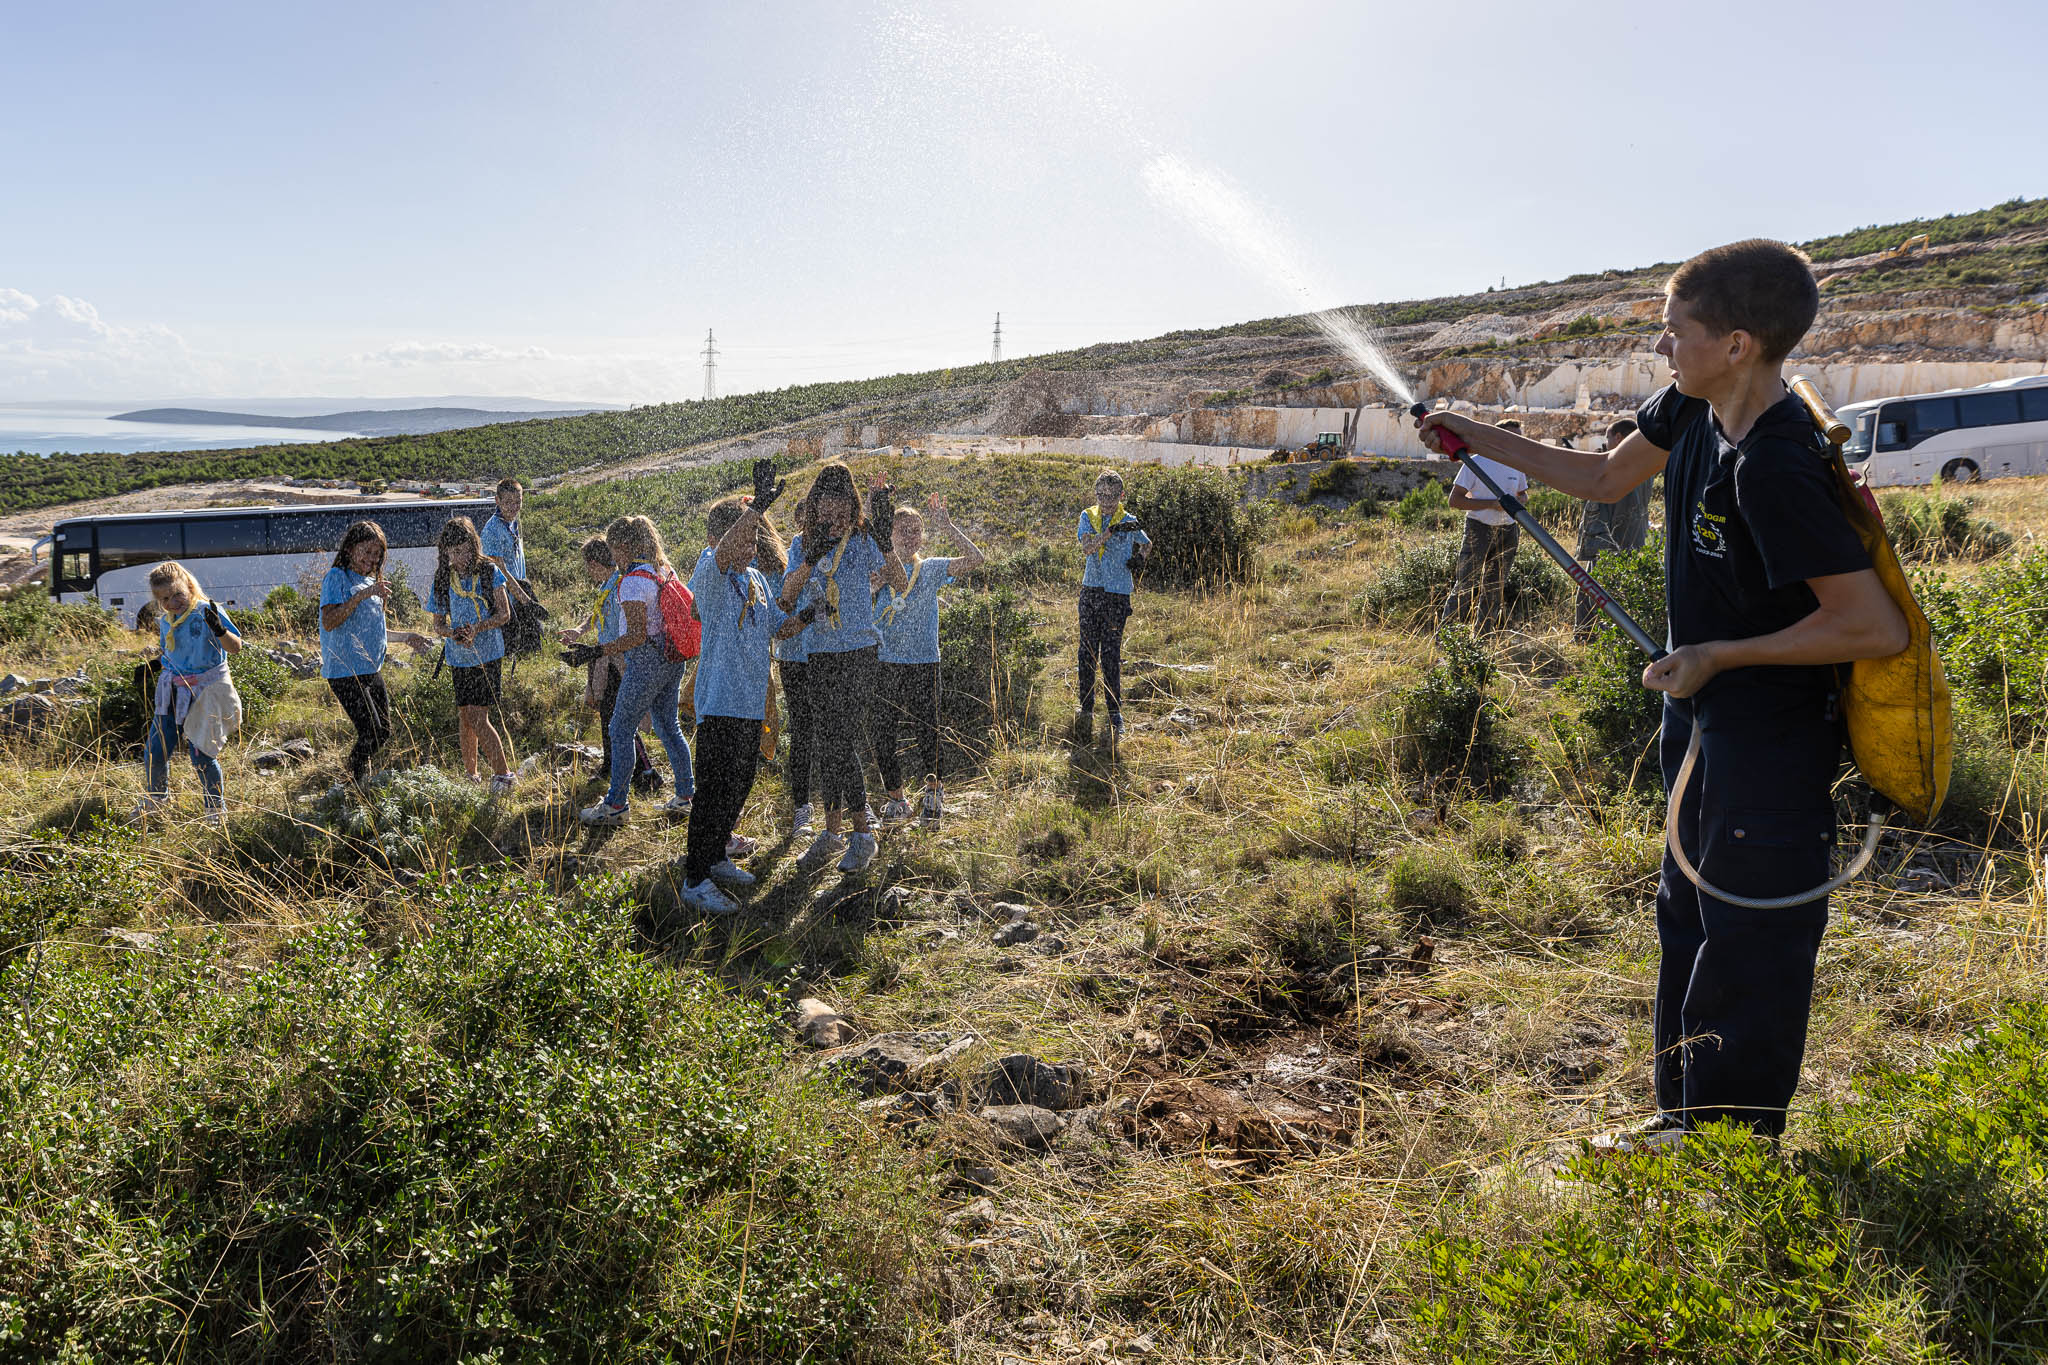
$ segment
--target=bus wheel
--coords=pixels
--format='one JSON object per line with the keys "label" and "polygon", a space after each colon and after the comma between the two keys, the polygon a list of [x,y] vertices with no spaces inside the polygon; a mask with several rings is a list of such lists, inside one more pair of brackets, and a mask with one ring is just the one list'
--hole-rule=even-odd
{"label": "bus wheel", "polygon": [[1977,481],[1980,471],[1976,463],[1966,459],[1958,459],[1947,462],[1942,471],[1942,481],[1946,483],[1969,483]]}

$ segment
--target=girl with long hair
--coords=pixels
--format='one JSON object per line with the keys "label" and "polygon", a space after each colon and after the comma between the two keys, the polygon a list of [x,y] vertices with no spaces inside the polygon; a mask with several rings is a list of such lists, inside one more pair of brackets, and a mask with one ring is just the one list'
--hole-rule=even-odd
{"label": "girl with long hair", "polygon": [[223,609],[205,597],[198,583],[184,565],[169,560],[156,566],[147,577],[156,610],[162,665],[155,692],[145,754],[145,796],[135,812],[144,817],[168,806],[168,765],[171,752],[183,741],[203,786],[206,822],[217,825],[224,821],[225,810],[219,752],[241,721],[242,706],[229,675],[227,659],[242,650],[241,634]]}
{"label": "girl with long hair", "polygon": [[[688,662],[670,656],[660,598],[663,585],[676,577],[657,528],[646,516],[618,517],[606,527],[606,538],[621,576],[617,591],[625,623],[622,635],[601,645],[580,647],[573,656],[580,659],[615,658],[623,662],[623,672],[609,725],[613,753],[623,758],[642,720],[649,717],[670,761],[676,791],[663,808],[676,815],[689,811],[695,790],[691,751],[679,724],[680,686]],[[619,825],[626,820],[631,773],[625,761],[613,762],[607,794],[595,804],[580,811],[579,819],[587,825]]]}
{"label": "girl with long hair", "polygon": [[963,554],[949,558],[918,556],[926,535],[923,517],[914,507],[897,508],[894,514],[893,542],[899,557],[909,560],[908,587],[901,592],[882,586],[876,601],[877,628],[880,638],[871,741],[888,798],[880,815],[885,824],[910,819],[898,743],[907,729],[924,782],[917,819],[927,828],[937,826],[943,811],[943,790],[938,778],[940,677],[938,590],[983,565],[984,556],[951,520],[944,497],[934,494],[928,505],[940,530],[962,548]]}
{"label": "girl with long hair", "polygon": [[[625,629],[625,619],[617,592],[620,574],[614,565],[609,544],[602,536],[593,536],[581,547],[586,579],[599,590],[587,623],[581,628],[561,631],[559,638],[564,645],[579,646],[593,633],[599,646],[621,637]],[[599,714],[604,756],[602,776],[608,785],[615,756],[609,722],[617,701],[621,676],[621,662],[615,658],[599,658],[589,661],[584,702]],[[658,792],[665,783],[637,733],[634,738],[632,789],[644,794]]]}
{"label": "girl with long hair", "polygon": [[[788,611],[800,602],[818,607],[816,617],[806,633],[808,691],[827,825],[798,861],[807,870],[818,870],[837,853],[841,872],[865,870],[877,850],[867,811],[861,750],[874,683],[879,637],[875,628],[871,576],[900,594],[908,588],[908,578],[892,547],[893,508],[889,486],[877,475],[871,490],[871,505],[865,505],[848,466],[834,461],[821,469],[805,498],[805,528],[791,544],[788,571],[779,602]],[[842,835],[842,826],[850,819],[853,829]]]}
{"label": "girl with long hair", "polygon": [[454,517],[443,528],[437,540],[437,562],[429,604],[435,631],[444,641],[444,657],[453,674],[463,767],[471,781],[479,780],[478,749],[492,766],[491,792],[495,795],[511,792],[514,784],[507,747],[490,720],[490,709],[500,702],[504,651],[502,628],[512,619],[505,573],[484,557],[478,533],[467,517]]}
{"label": "girl with long hair", "polygon": [[[393,633],[387,629],[386,605],[393,588],[382,572],[387,552],[386,536],[375,522],[363,520],[349,524],[321,586],[319,616],[322,674],[357,734],[348,759],[350,781],[360,783],[366,777],[370,760],[389,740],[392,734],[390,700],[381,672]],[[427,639],[412,632],[397,632],[394,637],[420,650],[429,647]]]}
{"label": "girl with long hair", "polygon": [[[814,778],[814,727],[808,683],[808,633],[774,641],[773,656],[784,696],[784,726],[789,739],[785,778],[793,808],[791,838],[800,838],[814,832],[815,810],[812,798]],[[796,566],[785,547],[772,564],[764,559],[760,565],[780,600],[787,573]],[[807,499],[799,499],[792,513],[792,522],[799,535],[808,527]]]}

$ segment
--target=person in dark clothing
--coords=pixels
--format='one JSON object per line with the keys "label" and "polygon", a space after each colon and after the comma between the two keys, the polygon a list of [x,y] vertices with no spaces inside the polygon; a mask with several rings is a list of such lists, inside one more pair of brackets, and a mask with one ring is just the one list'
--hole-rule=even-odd
{"label": "person in dark clothing", "polygon": [[[1662,755],[1667,794],[1695,726],[1701,741],[1700,763],[1679,804],[1678,833],[1704,881],[1747,899],[1794,895],[1825,882],[1835,828],[1830,791],[1843,741],[1835,710],[1836,666],[1858,659],[1890,657],[1910,644],[1905,617],[1884,588],[1839,504],[1810,416],[1781,380],[1781,366],[1817,315],[1818,293],[1806,257],[1781,243],[1754,239],[1710,250],[1683,264],[1669,280],[1659,350],[1674,378],[1641,408],[1638,430],[1606,452],[1565,452],[1444,412],[1418,419],[1427,443],[1448,428],[1477,451],[1578,497],[1607,503],[1664,473],[1669,654],[1644,668],[1643,684],[1666,694]],[[1654,1009],[1657,1114],[1639,1129],[1607,1140],[1623,1149],[1667,1145],[1708,1120],[1729,1120],[1773,1136],[1782,1132],[1800,1072],[1817,955],[1827,918],[1825,896],[1782,911],[1746,909],[1701,891],[1667,853],[1659,885],[1657,923],[1662,957]]]}
{"label": "person in dark clothing", "polygon": [[[1641,548],[1647,539],[1649,503],[1653,483],[1644,481],[1611,504],[1586,499],[1581,505],[1579,542],[1575,557],[1588,566],[1589,572],[1596,572],[1599,558],[1607,554],[1630,553]],[[1600,613],[1589,595],[1582,591],[1577,594],[1575,613],[1575,634],[1582,640],[1590,638]],[[1606,449],[1612,450],[1638,429],[1636,420],[1625,418],[1613,422],[1607,430]]]}

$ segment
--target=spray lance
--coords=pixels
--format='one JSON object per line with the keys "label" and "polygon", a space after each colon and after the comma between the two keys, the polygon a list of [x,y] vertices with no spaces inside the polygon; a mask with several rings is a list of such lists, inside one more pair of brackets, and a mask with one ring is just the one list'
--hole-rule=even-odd
{"label": "spray lance", "polygon": [[[1461,462],[1498,500],[1501,507],[1599,608],[1655,663],[1668,653],[1540,524],[1521,501],[1502,489],[1475,458],[1468,444],[1455,433],[1438,426],[1435,437],[1444,454]],[[1695,724],[1668,799],[1664,829],[1666,846],[1681,871],[1703,892],[1727,903],[1751,909],[1780,909],[1800,905],[1831,893],[1860,874],[1874,856],[1885,824],[1882,812],[1873,808],[1859,852],[1839,875],[1815,889],[1773,899],[1736,896],[1706,882],[1684,852],[1677,824],[1682,795],[1688,788],[1701,746],[1700,732]],[[1818,416],[1839,427],[1808,384],[1799,395]],[[1428,413],[1427,404],[1418,401],[1408,411],[1419,420]]]}

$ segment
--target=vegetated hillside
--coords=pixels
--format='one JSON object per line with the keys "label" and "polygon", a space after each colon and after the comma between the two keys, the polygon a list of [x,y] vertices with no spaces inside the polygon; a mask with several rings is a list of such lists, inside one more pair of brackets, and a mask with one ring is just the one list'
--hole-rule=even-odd
{"label": "vegetated hillside", "polygon": [[[780,765],[765,771],[741,827],[762,842],[744,912],[710,921],[677,904],[682,834],[641,801],[624,829],[583,831],[573,813],[595,790],[557,745],[594,739],[581,678],[543,654],[516,669],[499,713],[528,769],[506,799],[460,781],[448,674],[395,667],[393,775],[358,793],[336,785],[349,733],[323,683],[295,680],[268,652],[313,637],[309,603],[280,600],[236,665],[252,732],[227,753],[227,827],[199,825],[190,771],[175,770],[176,818],[138,830],[118,819],[140,792],[126,667],[141,646],[92,612],[21,597],[0,606],[0,667],[38,680],[84,669],[86,705],[20,704],[61,719],[0,755],[0,1331],[21,1358],[901,1359],[2032,1362],[2048,1351],[2048,1088],[2041,1084],[2048,945],[2038,812],[2048,803],[2048,618],[2023,608],[2048,590],[2048,492],[2038,480],[1889,495],[1960,698],[1956,786],[1935,829],[1888,834],[1873,872],[1835,898],[1798,1109],[1784,1150],[1718,1135],[1668,1157],[1576,1163],[1577,1138],[1645,1112],[1660,806],[1645,758],[1657,711],[1619,639],[1573,640],[1569,587],[1529,552],[1516,560],[1510,630],[1483,640],[1431,631],[1458,531],[1439,497],[1326,511],[1281,502],[1247,526],[1219,472],[1139,470],[1132,492],[1168,559],[1140,590],[1124,653],[1131,734],[1116,753],[1072,731],[1073,511],[1089,497],[1090,463],[1052,456],[946,461],[861,459],[916,502],[941,492],[993,564],[944,598],[947,820],[936,833],[894,832],[866,880],[798,873]],[[536,577],[560,620],[588,604],[569,557],[574,532],[626,505],[659,510],[686,556],[705,500],[743,477],[732,464],[564,491],[534,503]],[[1257,535],[1243,578],[1162,592],[1159,574],[1213,536]],[[1650,620],[1660,584],[1656,543],[1602,573]],[[314,746],[302,765],[269,755],[292,738]]]}
{"label": "vegetated hillside", "polygon": [[142,409],[113,415],[109,420],[192,425],[230,425],[343,432],[369,436],[421,434],[509,422],[551,419],[584,414],[598,409],[569,409],[541,414],[529,412],[447,407],[354,410],[306,416],[278,416],[181,408]]}
{"label": "vegetated hillside", "polygon": [[[263,476],[482,479],[510,474],[529,478],[704,448],[765,432],[833,422],[875,423],[902,435],[992,422],[1000,429],[1006,389],[1032,373],[1091,377],[1144,396],[1156,412],[1182,407],[1197,393],[1256,394],[1310,389],[1322,371],[1348,374],[1350,365],[1303,317],[1287,316],[1015,360],[554,419],[522,421],[429,435],[171,454],[0,457],[0,510],[50,505],[165,484]],[[2030,300],[2048,290],[2048,200],[2014,200],[1990,209],[1914,223],[1868,228],[1808,244],[1831,283],[1822,327],[1837,326],[1826,351],[1868,344],[1844,323],[1910,306],[1947,310],[2040,311]],[[1667,263],[1469,295],[1356,307],[1353,311],[1381,327],[1404,359],[1545,347],[1571,354],[1603,354],[1639,345],[1654,326],[1629,314],[1628,304],[1655,292],[1672,266]],[[1889,261],[1830,267],[1902,243],[1922,231],[1932,238],[1930,250]],[[1504,325],[1470,343],[1442,339],[1461,319],[1497,314]]]}

